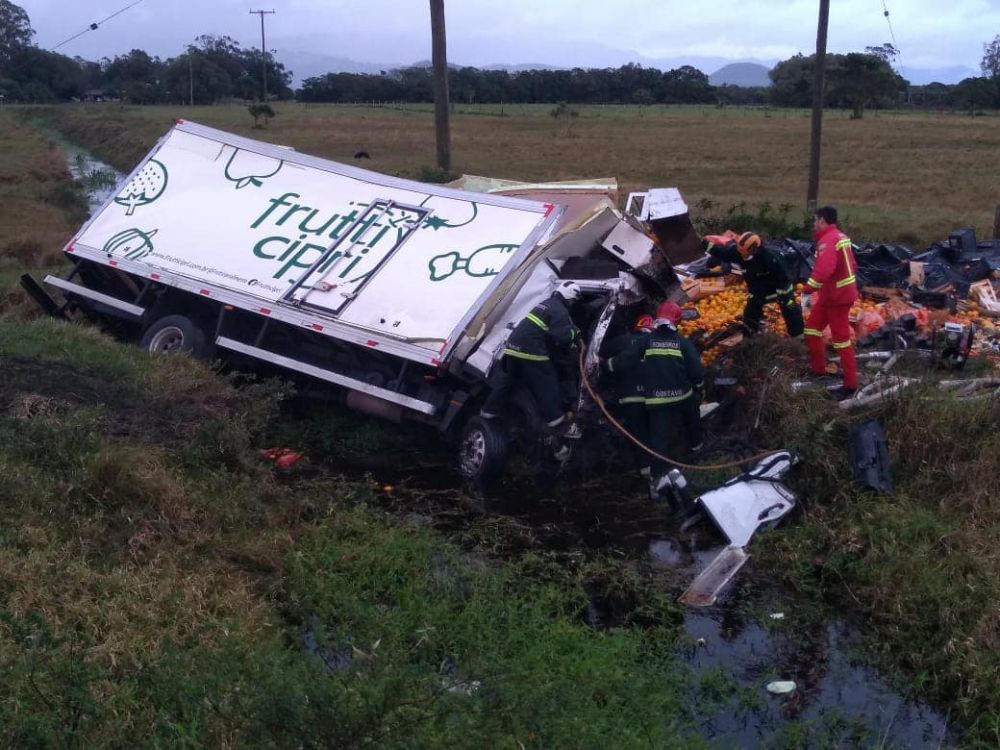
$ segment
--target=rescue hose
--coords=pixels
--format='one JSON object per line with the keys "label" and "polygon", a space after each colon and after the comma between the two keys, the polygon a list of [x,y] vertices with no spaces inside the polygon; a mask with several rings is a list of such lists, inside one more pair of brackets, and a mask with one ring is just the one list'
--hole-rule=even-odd
{"label": "rescue hose", "polygon": [[595,392],[586,371],[585,358],[587,346],[580,340],[579,369],[582,381],[589,395],[609,422],[630,441],[647,454],[673,466],[683,469],[697,471],[712,471],[733,468],[758,461],[766,457],[784,452],[780,450],[771,450],[762,452],[748,458],[723,463],[694,465],[676,461],[656,452],[633,435],[611,415],[600,395]]}

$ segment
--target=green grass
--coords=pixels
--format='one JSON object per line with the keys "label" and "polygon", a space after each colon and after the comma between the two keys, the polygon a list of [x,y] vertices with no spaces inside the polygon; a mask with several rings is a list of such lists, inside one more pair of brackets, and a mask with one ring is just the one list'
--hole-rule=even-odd
{"label": "green grass", "polygon": [[87,216],[87,202],[80,188],[73,182],[57,145],[24,120],[16,109],[4,108],[0,113],[0,150],[4,155],[0,169],[0,269],[48,266],[61,262],[61,248]]}
{"label": "green grass", "polygon": [[[756,549],[767,568],[782,572],[793,589],[819,602],[835,601],[859,614],[873,629],[867,646],[878,662],[917,691],[951,708],[951,716],[965,728],[968,744],[993,748],[1000,740],[1000,630],[997,625],[1000,614],[1000,558],[994,541],[1000,536],[1000,476],[997,472],[1000,437],[992,427],[1000,420],[1000,400],[960,401],[938,391],[933,382],[942,376],[924,369],[925,384],[906,390],[899,397],[853,416],[819,395],[802,393],[771,401],[763,412],[762,441],[790,448],[803,460],[791,483],[804,500],[803,522],[762,538]],[[892,461],[894,493],[884,496],[860,489],[852,482],[847,449],[848,426],[875,417],[884,425]],[[747,377],[762,376],[788,344],[771,341],[755,352],[744,351]],[[778,379],[792,379],[796,373],[781,372]]]}

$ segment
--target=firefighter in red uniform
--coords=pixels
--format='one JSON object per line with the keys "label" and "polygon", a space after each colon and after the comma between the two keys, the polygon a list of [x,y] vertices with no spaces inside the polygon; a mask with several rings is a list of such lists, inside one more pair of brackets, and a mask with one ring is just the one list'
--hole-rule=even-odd
{"label": "firefighter in red uniform", "polygon": [[[835,208],[827,206],[817,210],[814,216],[816,251],[814,268],[803,292],[803,308],[810,310],[804,332],[809,351],[811,369],[814,374],[825,374],[825,346],[822,332],[829,324],[834,348],[839,354],[843,376],[843,384],[838,393],[839,398],[851,397],[858,387],[856,360],[848,311],[858,296],[855,274],[856,264],[851,241],[837,226],[838,214]],[[812,303],[814,294],[817,299]]]}

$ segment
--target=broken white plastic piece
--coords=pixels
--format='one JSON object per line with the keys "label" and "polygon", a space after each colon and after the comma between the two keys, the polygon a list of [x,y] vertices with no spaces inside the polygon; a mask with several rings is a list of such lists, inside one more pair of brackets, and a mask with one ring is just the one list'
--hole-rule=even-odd
{"label": "broken white plastic piece", "polygon": [[720,592],[736,574],[750,557],[742,547],[734,547],[730,546],[723,549],[703,571],[699,574],[680,598],[681,602],[694,607],[705,607],[713,605],[716,601]]}
{"label": "broken white plastic piece", "polygon": [[777,612],[770,614],[770,618],[773,620],[779,620],[784,619],[785,616],[783,612]]}
{"label": "broken white plastic piece", "polygon": [[703,419],[707,416],[715,411],[719,406],[719,402],[710,402],[706,403],[702,403],[699,408],[700,414],[700,418]]}
{"label": "broken white plastic piece", "polygon": [[777,482],[794,465],[795,459],[787,450],[766,457],[757,463],[743,477],[732,480],[723,486],[699,496],[697,501],[729,540],[730,546],[745,547],[755,532],[762,527],[771,526],[795,507],[796,497],[789,489]]}
{"label": "broken white plastic piece", "polygon": [[755,532],[760,528],[772,525],[795,507],[796,501],[795,495],[782,485],[770,480],[748,480],[716,489],[700,496],[698,500],[710,517],[730,541],[731,546],[743,547],[747,545]]}
{"label": "broken white plastic piece", "polygon": [[723,486],[699,496],[696,501],[730,542],[696,578],[681,597],[683,603],[696,607],[710,606],[715,603],[719,594],[750,557],[744,548],[759,528],[773,525],[795,507],[797,497],[787,488],[778,482],[798,460],[789,451],[780,451],[759,461],[744,474],[731,480]]}
{"label": "broken white plastic piece", "polygon": [[772,681],[765,687],[770,693],[778,695],[790,693],[796,689],[796,683],[793,681]]}
{"label": "broken white plastic piece", "polygon": [[689,210],[677,188],[655,188],[648,191],[643,204],[641,218],[649,221],[685,215]]}
{"label": "broken white plastic piece", "polygon": [[839,402],[839,407],[845,410],[881,401],[911,385],[917,382],[918,379],[892,376],[882,376],[857,391],[853,397]]}

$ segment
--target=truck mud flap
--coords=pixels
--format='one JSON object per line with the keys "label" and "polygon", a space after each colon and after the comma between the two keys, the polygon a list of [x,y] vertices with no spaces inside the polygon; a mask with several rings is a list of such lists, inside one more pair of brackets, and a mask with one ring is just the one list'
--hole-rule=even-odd
{"label": "truck mud flap", "polygon": [[20,276],[20,285],[25,291],[39,306],[49,316],[65,319],[66,315],[63,309],[44,289],[30,274],[25,273]]}
{"label": "truck mud flap", "polygon": [[880,424],[875,420],[870,420],[849,428],[849,453],[853,477],[856,482],[865,487],[887,494],[892,492],[891,468],[886,437]]}

